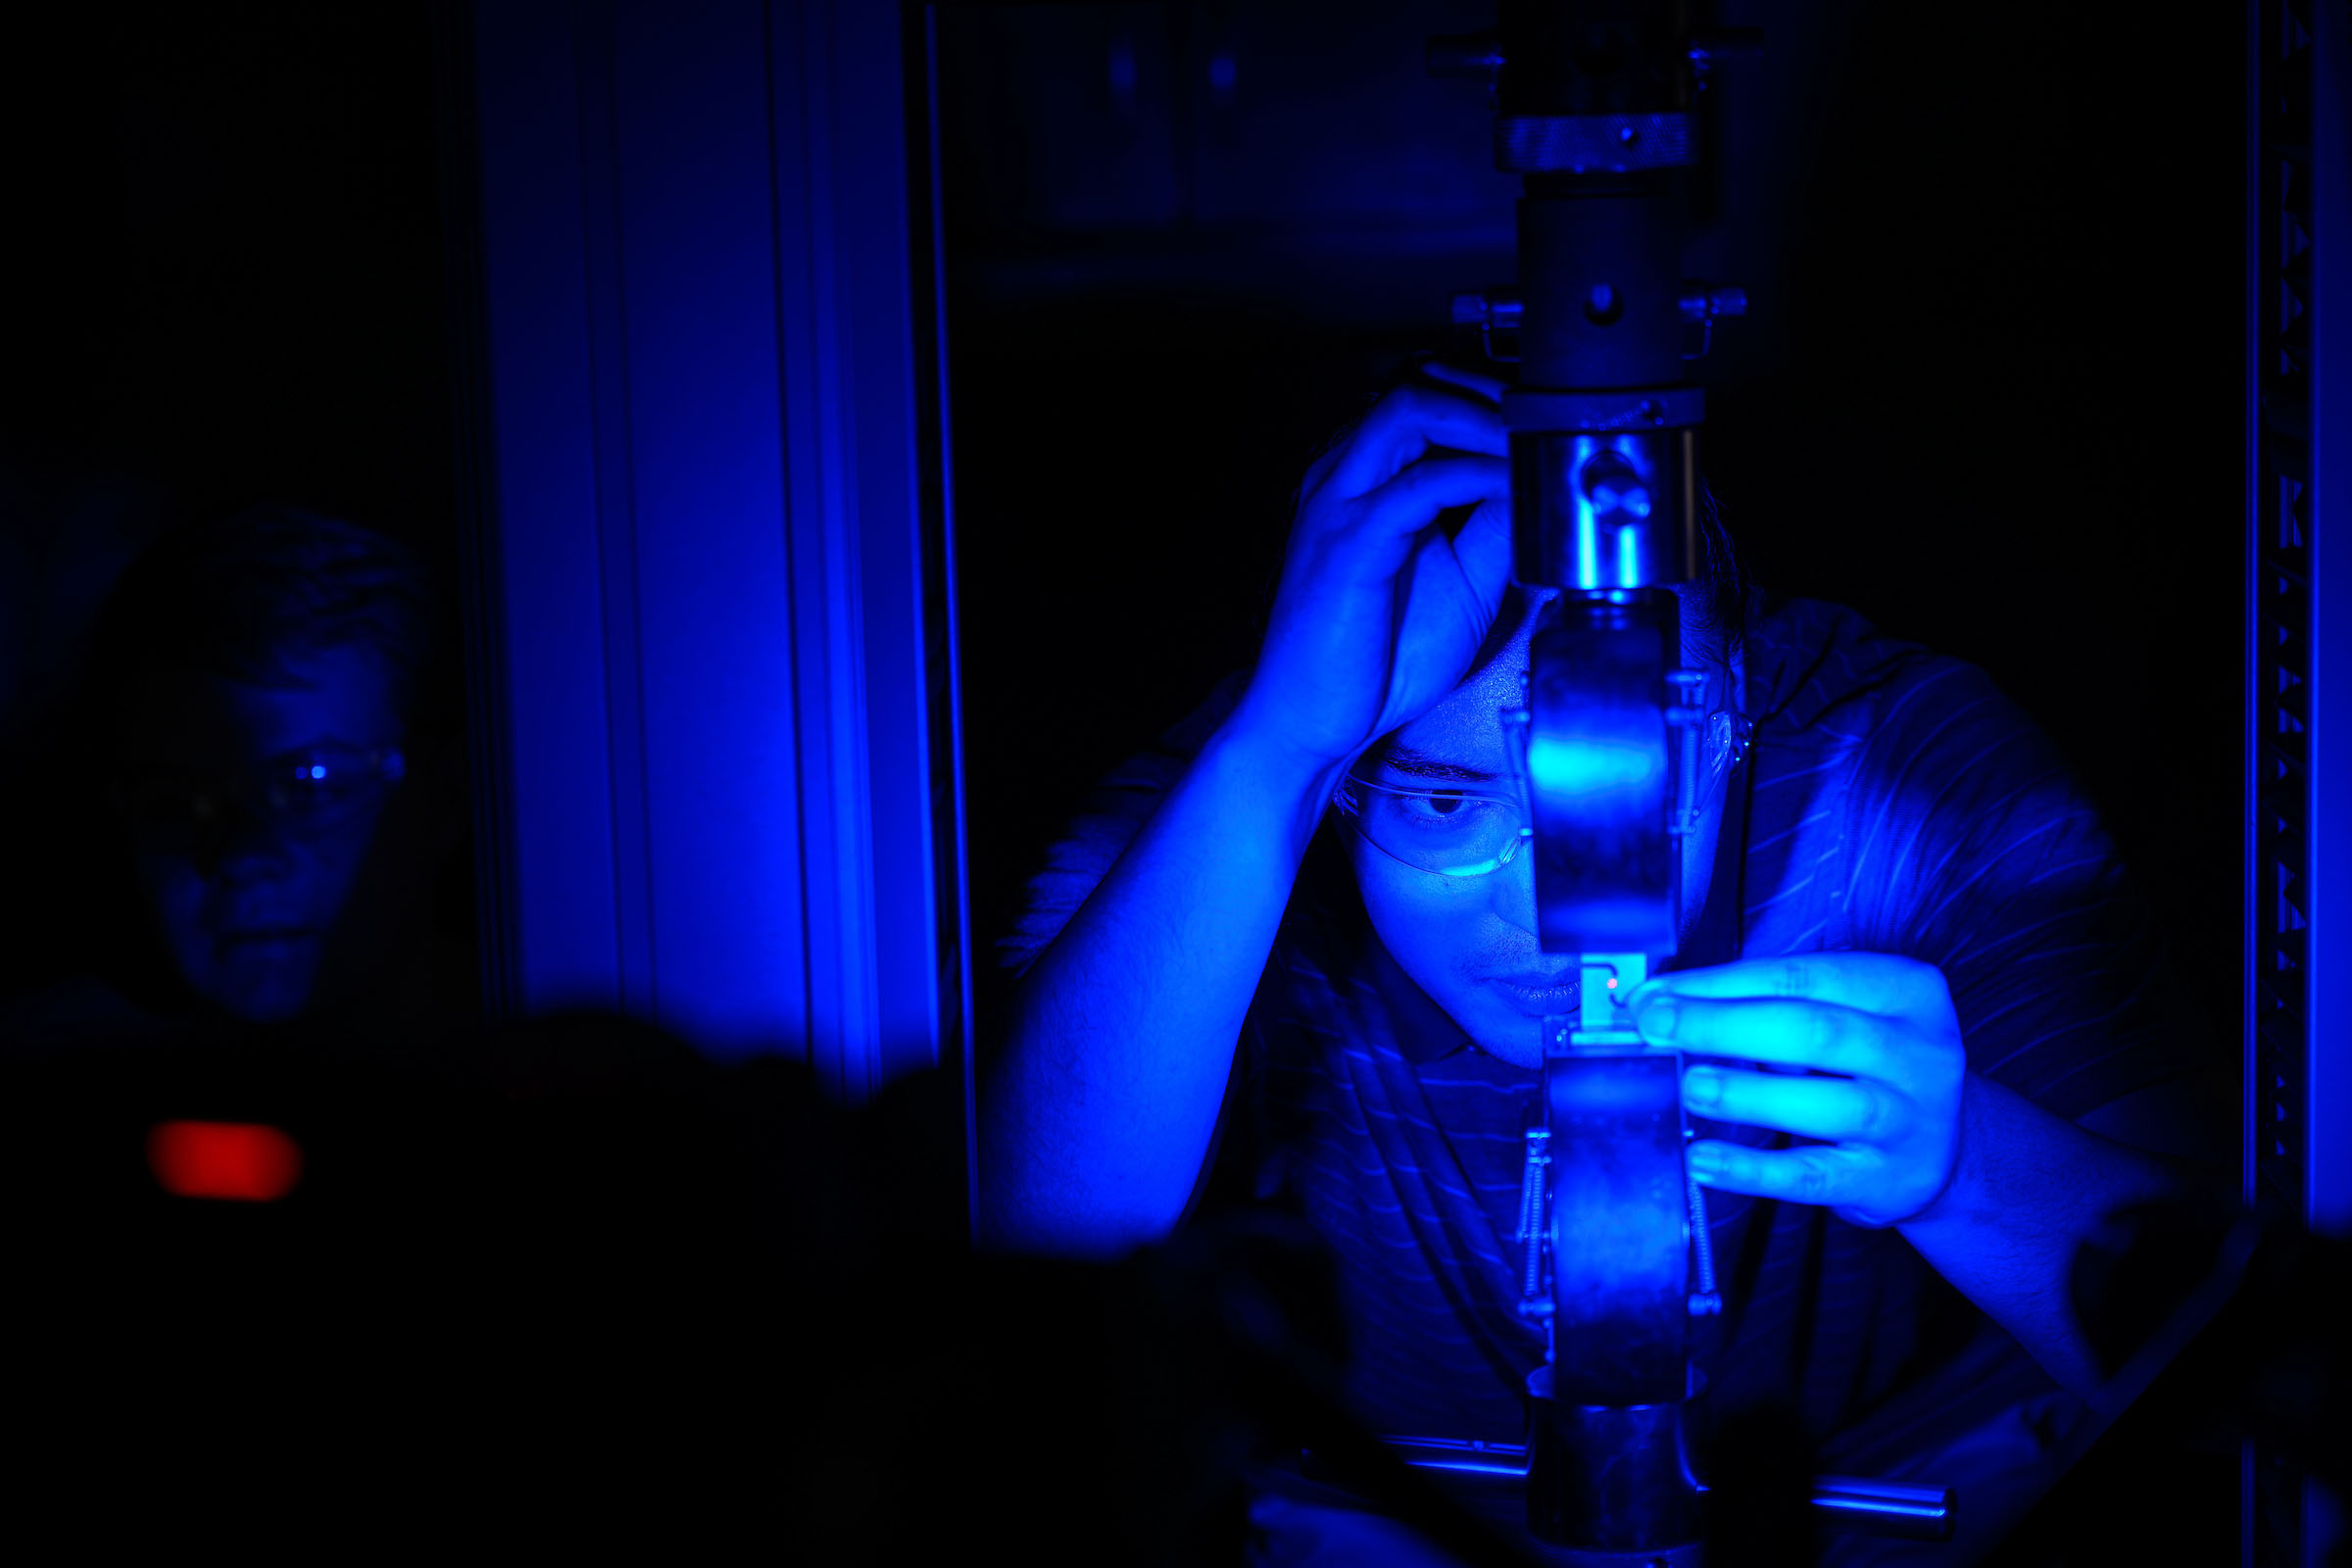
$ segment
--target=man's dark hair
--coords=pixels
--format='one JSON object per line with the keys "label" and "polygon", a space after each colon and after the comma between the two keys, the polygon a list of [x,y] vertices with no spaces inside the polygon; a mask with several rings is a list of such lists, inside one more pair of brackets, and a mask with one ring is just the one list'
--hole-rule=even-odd
{"label": "man's dark hair", "polygon": [[1696,597],[1699,627],[1720,639],[1725,658],[1743,644],[1751,603],[1757,586],[1721,521],[1716,498],[1702,476],[1697,480],[1698,515],[1698,558],[1694,579],[1699,586]]}
{"label": "man's dark hair", "polygon": [[433,614],[424,571],[413,554],[395,539],[357,524],[292,508],[257,506],[166,533],[128,568],[100,616],[91,647],[89,671],[95,695],[109,701],[141,672],[189,668],[262,686],[291,682],[291,662],[332,649],[357,648],[376,658],[392,682],[396,710],[408,714],[433,647]]}

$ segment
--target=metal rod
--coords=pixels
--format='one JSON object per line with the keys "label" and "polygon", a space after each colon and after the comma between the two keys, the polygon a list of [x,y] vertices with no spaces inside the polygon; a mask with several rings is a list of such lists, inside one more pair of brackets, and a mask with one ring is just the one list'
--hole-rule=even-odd
{"label": "metal rod", "polygon": [[[1895,1484],[1862,1478],[1830,1475],[1815,1477],[1810,1503],[1820,1524],[1885,1538],[1930,1541],[1950,1540],[1954,1499],[1951,1489]],[[1409,1466],[1428,1473],[1442,1485],[1475,1491],[1523,1485],[1527,1453],[1521,1446],[1428,1439],[1388,1439],[1386,1444]]]}

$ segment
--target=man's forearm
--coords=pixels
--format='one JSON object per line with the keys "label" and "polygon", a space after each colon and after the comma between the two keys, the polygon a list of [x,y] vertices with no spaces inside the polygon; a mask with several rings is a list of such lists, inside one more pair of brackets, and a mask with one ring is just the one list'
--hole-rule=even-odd
{"label": "man's forearm", "polygon": [[1158,1238],[1179,1220],[1213,1134],[1242,1022],[1265,965],[1298,866],[1332,780],[1231,728],[1211,742],[1022,983],[1001,1061],[982,1090],[981,1108],[982,1239],[998,1246],[1104,1254]]}
{"label": "man's forearm", "polygon": [[2176,1195],[2183,1186],[2172,1163],[2083,1130],[2016,1094],[1972,1073],[1965,1084],[1959,1164],[1949,1189],[1922,1214],[1896,1227],[1934,1267],[2019,1340],[2047,1372],[2070,1391],[2086,1396],[2100,1382],[2100,1372],[2073,1309],[2072,1269],[2077,1249],[2107,1214],[2132,1203]]}

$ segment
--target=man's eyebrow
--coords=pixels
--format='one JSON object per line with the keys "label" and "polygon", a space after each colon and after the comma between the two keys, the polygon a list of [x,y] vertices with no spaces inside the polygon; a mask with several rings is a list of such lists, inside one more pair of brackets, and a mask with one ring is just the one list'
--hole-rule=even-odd
{"label": "man's eyebrow", "polygon": [[1401,746],[1393,746],[1378,758],[1380,765],[1396,772],[1416,777],[1474,783],[1492,783],[1499,776],[1494,773],[1464,766]]}

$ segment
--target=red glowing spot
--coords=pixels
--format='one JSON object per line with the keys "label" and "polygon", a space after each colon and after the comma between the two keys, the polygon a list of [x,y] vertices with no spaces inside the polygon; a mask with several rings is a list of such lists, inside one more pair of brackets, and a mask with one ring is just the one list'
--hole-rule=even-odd
{"label": "red glowing spot", "polygon": [[161,1187],[176,1197],[267,1202],[284,1197],[301,1177],[301,1150],[287,1133],[268,1125],[171,1120],[157,1125],[148,1133],[147,1150],[150,1167]]}
{"label": "red glowing spot", "polygon": [[1607,977],[1604,982],[1606,988],[1611,989],[1615,989],[1619,983],[1616,977]]}

